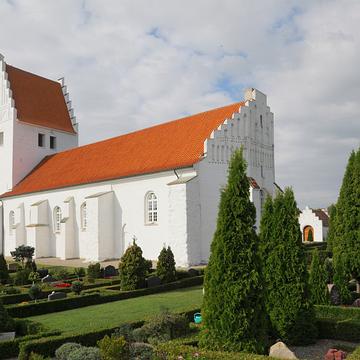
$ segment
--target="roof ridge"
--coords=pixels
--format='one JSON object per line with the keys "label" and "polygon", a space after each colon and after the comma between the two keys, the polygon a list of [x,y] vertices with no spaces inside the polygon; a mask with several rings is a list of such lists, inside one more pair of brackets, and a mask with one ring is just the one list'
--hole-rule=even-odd
{"label": "roof ridge", "polygon": [[[31,72],[14,66],[9,64],[5,62],[6,67],[10,67],[17,70],[28,74],[45,80],[53,82],[60,85],[61,87],[61,85],[57,80],[53,80],[48,78]],[[6,72],[6,69],[5,70]]]}

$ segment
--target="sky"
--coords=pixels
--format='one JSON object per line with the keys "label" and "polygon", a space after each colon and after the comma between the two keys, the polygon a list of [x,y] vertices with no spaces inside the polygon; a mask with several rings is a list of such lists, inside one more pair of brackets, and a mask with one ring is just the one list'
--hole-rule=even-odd
{"label": "sky", "polygon": [[349,153],[360,146],[360,0],[265,0],[129,0],[63,0],[59,1],[39,0],[0,0],[0,50],[7,63],[52,79],[57,79],[64,76],[80,127],[80,143],[85,144],[242,100],[245,87],[254,87],[267,94],[268,102],[275,117],[275,155],[276,181],[281,187],[293,186],[299,207],[325,207],[336,201]]}

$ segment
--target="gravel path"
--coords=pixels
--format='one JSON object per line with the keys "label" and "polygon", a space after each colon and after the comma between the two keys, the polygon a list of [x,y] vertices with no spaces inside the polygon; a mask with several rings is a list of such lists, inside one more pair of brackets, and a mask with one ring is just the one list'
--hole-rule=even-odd
{"label": "gravel path", "polygon": [[[345,351],[349,348],[355,349],[356,347],[360,345],[359,343],[354,343],[345,341],[333,340],[322,339],[315,344],[308,346],[293,346],[289,348],[294,352],[298,359],[303,360],[323,360],[325,355],[330,348],[335,348]],[[344,348],[342,350],[341,344]]]}

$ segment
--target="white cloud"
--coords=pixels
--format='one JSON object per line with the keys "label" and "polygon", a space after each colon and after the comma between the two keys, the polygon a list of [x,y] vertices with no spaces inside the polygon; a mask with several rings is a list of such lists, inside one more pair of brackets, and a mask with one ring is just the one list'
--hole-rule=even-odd
{"label": "white cloud", "polygon": [[276,116],[276,144],[277,180],[282,185],[293,185],[300,205],[325,206],[335,201],[349,150],[359,145],[360,132],[359,121],[360,76],[356,69],[360,53],[359,38],[360,3],[356,0],[310,1],[289,1],[185,0],[79,1],[13,0],[0,2],[0,50],[11,64],[53,78],[65,76],[80,124],[82,144],[94,141],[241,99],[244,86],[255,86],[268,94],[269,103]]}

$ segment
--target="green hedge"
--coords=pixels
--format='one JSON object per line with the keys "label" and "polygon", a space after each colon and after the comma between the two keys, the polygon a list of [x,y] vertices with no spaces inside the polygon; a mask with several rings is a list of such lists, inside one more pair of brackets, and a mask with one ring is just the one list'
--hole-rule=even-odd
{"label": "green hedge", "polygon": [[194,359],[201,360],[256,360],[275,359],[270,357],[262,355],[249,354],[245,353],[236,353],[226,352],[212,351],[200,349],[192,346],[184,345],[176,345],[170,342],[169,343],[161,344],[156,347],[155,354],[155,359],[162,360],[176,360],[180,358],[184,358],[190,360]]}
{"label": "green hedge", "polygon": [[58,335],[62,332],[58,331],[53,331],[49,332],[45,332],[16,338],[13,340],[6,341],[0,342],[0,359],[8,359],[12,357],[16,357],[19,353],[20,344],[23,342],[31,341],[36,339],[45,338],[52,336]]}
{"label": "green hedge", "polygon": [[357,347],[354,352],[351,353],[347,358],[347,360],[360,360],[360,347]]}
{"label": "green hedge", "polygon": [[356,342],[360,342],[360,321],[358,320],[344,319],[346,320],[336,320],[327,318],[329,319],[317,319],[317,323],[319,332],[318,337],[324,339],[333,339],[347,341]]}
{"label": "green hedge", "polygon": [[348,319],[359,320],[360,322],[360,308],[352,307],[335,306],[327,305],[317,305],[315,306],[316,316],[321,319],[326,318],[328,318],[338,320],[344,320]]}
{"label": "green hedge", "polygon": [[184,288],[203,284],[203,276],[198,276],[196,277],[188,278],[155,287],[140,289],[129,291],[114,292],[114,294],[109,294],[103,295],[96,293],[76,297],[29,304],[18,306],[20,305],[11,305],[7,307],[7,311],[12,317],[21,318],[74,309],[87,306],[100,304],[132,298]]}

